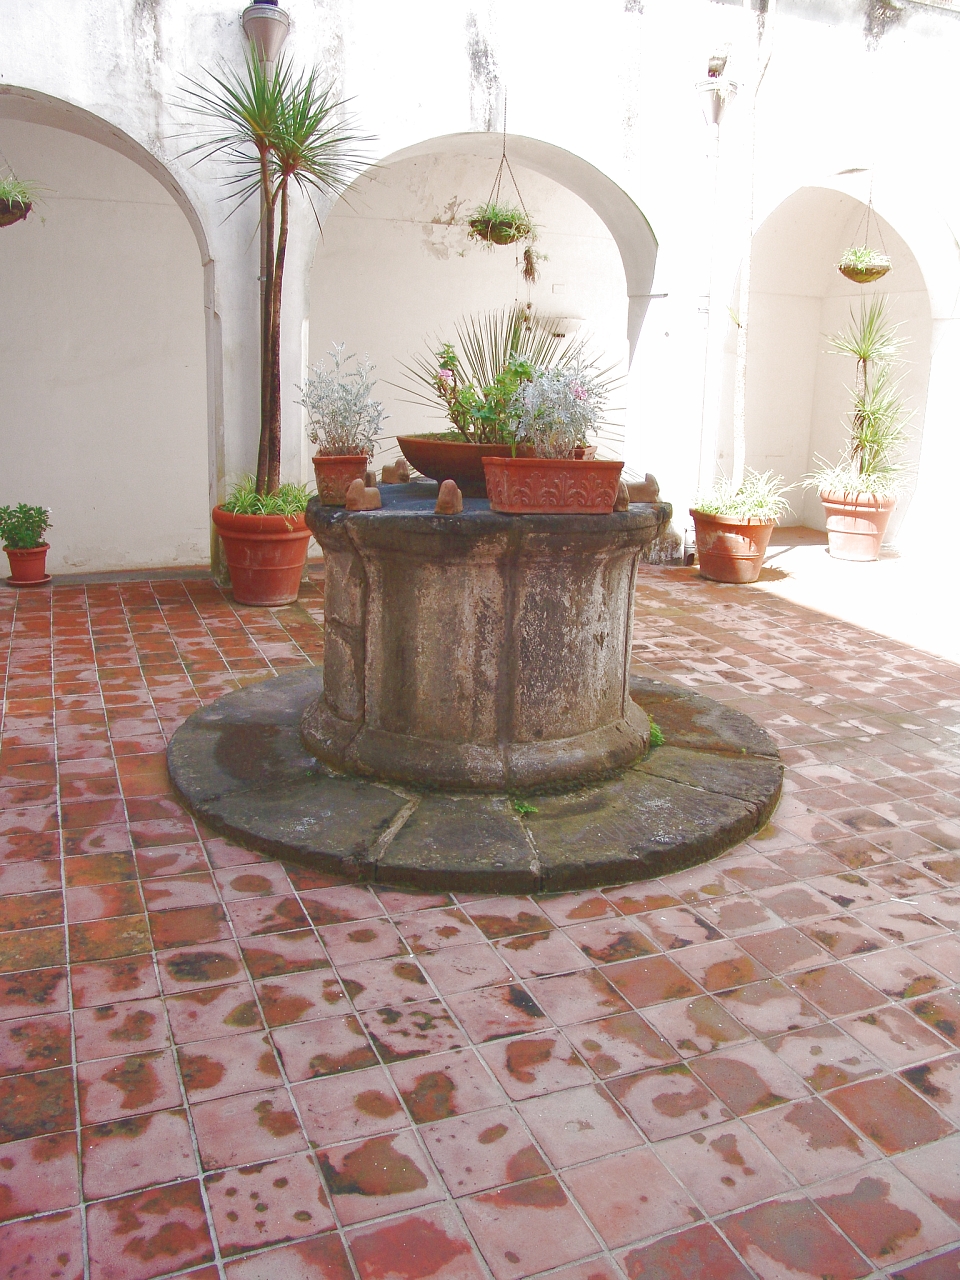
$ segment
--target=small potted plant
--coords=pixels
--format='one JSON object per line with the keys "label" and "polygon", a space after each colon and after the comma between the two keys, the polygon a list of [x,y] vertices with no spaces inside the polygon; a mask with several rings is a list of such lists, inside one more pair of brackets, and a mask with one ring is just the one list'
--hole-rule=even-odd
{"label": "small potted plant", "polygon": [[14,507],[8,506],[0,507],[0,539],[8,558],[11,574],[6,581],[12,586],[27,586],[40,585],[50,581],[50,575],[46,573],[45,558],[50,545],[44,540],[45,532],[50,525],[50,509],[40,506],[31,506],[22,503]]}
{"label": "small potted plant", "polygon": [[494,199],[490,199],[475,210],[468,220],[470,238],[481,240],[489,244],[504,246],[512,244],[532,236],[535,229],[523,208],[511,206]]}
{"label": "small potted plant", "polygon": [[235,485],[228,498],[213,509],[212,518],[223,543],[234,598],[238,603],[271,607],[292,603],[297,599],[311,536],[304,517],[308,496],[306,486],[284,483],[268,494],[258,493],[255,476],[247,476]]}
{"label": "small potted plant", "polygon": [[610,388],[602,376],[578,363],[574,365],[540,369],[519,384],[509,407],[516,443],[531,446],[533,457],[484,457],[483,462],[491,509],[508,514],[612,514],[623,462],[584,458],[588,432],[597,430]]}
{"label": "small potted plant", "polygon": [[891,268],[891,261],[888,255],[872,249],[865,246],[851,246],[844,251],[837,268],[845,278],[858,283],[869,283],[883,277]]}
{"label": "small potted plant", "polygon": [[720,480],[710,492],[701,496],[690,513],[694,521],[697,551],[701,576],[717,582],[742,584],[756,582],[773,527],[789,507],[784,495],[792,486],[785,485],[783,478],[768,471],[762,474],[748,468],[740,485]]}
{"label": "small potted plant", "polygon": [[[332,370],[315,365],[309,376],[300,402],[308,412],[307,438],[318,448],[313,460],[319,499],[324,505],[343,506],[346,501],[346,491],[354,480],[364,478],[373,452],[373,441],[380,432],[384,414],[382,404],[371,397],[375,381],[371,379],[373,367],[367,360],[359,361],[354,355],[343,357],[343,343],[331,349]],[[343,366],[350,361],[357,361],[354,369],[347,371]]]}
{"label": "small potted plant", "polygon": [[897,336],[898,325],[891,323],[886,315],[887,299],[879,295],[868,304],[863,300],[858,318],[852,313],[849,328],[830,337],[833,353],[855,356],[857,363],[849,439],[837,464],[832,466],[818,457],[821,467],[804,481],[805,487],[817,489],[825,511],[830,555],[835,558],[857,561],[877,560],[885,531],[903,483],[905,468],[900,456],[906,439],[905,425],[909,418],[894,373],[905,341]]}
{"label": "small potted plant", "polygon": [[0,176],[0,227],[8,226],[25,219],[31,210],[40,190],[34,183],[20,181],[11,173],[6,176]]}
{"label": "small potted plant", "polygon": [[435,481],[453,478],[465,497],[487,497],[482,460],[483,456],[507,456],[527,451],[528,446],[515,444],[513,424],[506,410],[521,380],[532,377],[535,368],[568,364],[582,357],[586,342],[555,333],[553,320],[517,303],[510,309],[463,317],[456,325],[457,347],[448,342],[404,369],[412,377],[407,386],[419,402],[434,408],[439,402],[452,427],[449,431],[397,437],[399,448],[411,466]]}

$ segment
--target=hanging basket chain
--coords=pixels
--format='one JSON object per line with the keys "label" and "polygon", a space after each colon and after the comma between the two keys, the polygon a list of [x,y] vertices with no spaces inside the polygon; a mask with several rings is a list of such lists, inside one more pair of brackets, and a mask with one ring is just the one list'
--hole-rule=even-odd
{"label": "hanging basket chain", "polygon": [[503,175],[506,169],[512,182],[522,211],[528,223],[530,222],[530,217],[521,192],[507,154],[506,146],[507,128],[507,94],[505,89],[504,94],[504,100],[502,130],[502,151],[500,160],[487,204],[498,203],[500,199]]}

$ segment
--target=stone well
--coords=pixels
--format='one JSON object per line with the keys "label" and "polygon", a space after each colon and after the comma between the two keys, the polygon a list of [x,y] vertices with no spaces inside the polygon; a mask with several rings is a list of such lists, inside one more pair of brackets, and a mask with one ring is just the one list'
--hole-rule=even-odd
{"label": "stone well", "polygon": [[576,784],[608,777],[646,753],[649,737],[648,719],[629,697],[628,674],[632,636],[632,600],[639,556],[664,527],[672,511],[667,504],[636,504],[614,515],[511,516],[494,513],[484,499],[466,500],[462,515],[434,515],[435,483],[383,486],[383,509],[353,513],[311,501],[305,518],[324,552],[326,577],[324,691],[302,721],[303,740],[321,762],[339,771],[420,786],[498,792]]}

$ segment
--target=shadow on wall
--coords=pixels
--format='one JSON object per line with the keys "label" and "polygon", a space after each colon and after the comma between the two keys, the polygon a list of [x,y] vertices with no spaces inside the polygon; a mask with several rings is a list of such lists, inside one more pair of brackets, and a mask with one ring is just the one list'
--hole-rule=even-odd
{"label": "shadow on wall", "polygon": [[[851,312],[859,315],[860,301],[880,293],[888,297],[890,315],[907,341],[901,373],[905,404],[913,411],[906,460],[914,469],[919,458],[931,356],[931,306],[919,263],[901,237],[881,217],[875,220],[894,267],[882,280],[870,285],[858,285],[843,278],[835,267],[844,248],[863,239],[865,205],[846,194],[825,188],[802,188],[777,207],[756,232],[752,265],[746,401],[747,465],[760,471],[773,470],[793,484],[816,467],[815,455],[836,461],[849,432],[848,413],[855,374],[854,360],[830,353],[828,336],[848,326]],[[724,428],[721,432],[720,465],[728,470],[732,449],[732,392],[737,331],[732,323],[727,343]],[[790,494],[793,521],[818,529],[826,528],[823,511],[816,492],[798,488]],[[893,538],[907,511],[916,480],[914,475],[891,520],[888,539]],[[874,216],[871,220],[871,247],[880,248]]]}
{"label": "shadow on wall", "polygon": [[50,570],[60,573],[203,563],[209,559],[207,414],[202,267],[196,239],[182,211],[163,187],[139,165],[95,141],[47,125],[6,118],[0,122],[0,144],[16,170],[48,190],[27,221],[0,231],[0,265],[7,321],[0,349],[0,402],[5,406],[0,436],[0,503],[23,501],[52,507]]}

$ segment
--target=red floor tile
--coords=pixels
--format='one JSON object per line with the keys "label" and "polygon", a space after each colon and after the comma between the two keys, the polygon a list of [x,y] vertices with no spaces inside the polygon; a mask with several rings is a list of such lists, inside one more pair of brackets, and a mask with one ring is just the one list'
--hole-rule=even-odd
{"label": "red floor tile", "polygon": [[88,1232],[91,1280],[145,1280],[212,1260],[214,1252],[197,1181],[186,1181],[94,1204],[88,1212]]}
{"label": "red floor tile", "polygon": [[55,1277],[59,1280],[84,1280],[83,1244],[81,1218],[78,1210],[68,1210],[0,1227],[0,1258],[23,1260],[37,1277]]}
{"label": "red floor tile", "polygon": [[574,1261],[597,1252],[598,1241],[586,1225],[556,1178],[548,1176],[466,1198],[459,1204],[467,1225],[496,1280],[520,1280],[536,1271]]}
{"label": "red floor tile", "polygon": [[300,1154],[269,1162],[243,1166],[229,1171],[206,1174],[204,1183],[222,1256],[230,1257],[271,1244],[312,1236],[331,1228],[336,1224],[313,1156]]}

